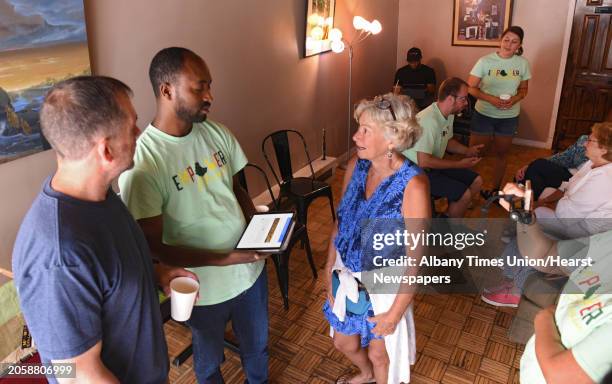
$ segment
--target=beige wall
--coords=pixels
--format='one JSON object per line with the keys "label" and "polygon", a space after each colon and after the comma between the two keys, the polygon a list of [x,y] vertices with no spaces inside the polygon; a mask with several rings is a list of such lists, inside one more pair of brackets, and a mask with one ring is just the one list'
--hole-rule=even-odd
{"label": "beige wall", "polygon": [[[529,82],[529,94],[523,102],[518,137],[545,144],[549,136],[549,130],[558,78],[561,67],[561,58],[569,4],[568,0],[514,0],[512,24],[519,25],[525,30],[524,49],[524,56],[531,64],[532,78]],[[438,83],[446,77],[457,76],[466,79],[478,58],[496,50],[491,47],[464,47],[451,45],[451,37],[454,0],[400,0],[399,9],[397,67],[405,65],[406,50],[413,46],[422,47],[424,57],[423,62],[433,67],[438,77]]]}
{"label": "beige wall", "polygon": [[[346,124],[347,112],[348,60],[346,51],[340,55],[329,53],[304,59],[300,58],[302,52],[305,6],[305,0],[178,0],[85,0],[86,17],[93,73],[117,77],[132,87],[135,93],[134,102],[142,129],[154,116],[154,100],[147,73],[150,60],[159,49],[173,45],[189,47],[206,59],[212,72],[214,101],[210,118],[223,122],[236,134],[250,161],[263,165],[264,161],[260,153],[260,141],[266,134],[279,129],[294,129],[304,132],[313,157],[321,155],[322,129],[326,127],[328,155],[341,155],[346,151],[347,133]],[[356,46],[353,70],[353,100],[383,92],[390,88],[396,61],[398,13],[398,0],[338,0],[336,6],[337,24],[349,38],[353,35],[352,17],[356,14],[381,20],[383,31]],[[4,188],[0,189],[3,215],[0,219],[0,268],[9,266],[13,240],[22,217],[37,192],[44,177],[53,171],[53,155],[49,152],[0,165],[0,175]]]}

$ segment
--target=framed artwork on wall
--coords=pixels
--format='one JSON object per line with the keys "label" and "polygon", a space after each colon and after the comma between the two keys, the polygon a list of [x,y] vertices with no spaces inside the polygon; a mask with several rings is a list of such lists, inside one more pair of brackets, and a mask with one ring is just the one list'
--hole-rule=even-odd
{"label": "framed artwork on wall", "polygon": [[452,45],[465,46],[474,46],[497,47],[500,43],[501,35],[505,29],[510,26],[512,10],[512,0],[454,0],[453,24],[452,35]]}
{"label": "framed artwork on wall", "polygon": [[331,49],[331,41],[329,38],[329,33],[334,25],[335,0],[307,0],[306,21],[304,45],[304,57],[307,57],[330,51]]}
{"label": "framed artwork on wall", "polygon": [[38,114],[47,91],[56,83],[64,79],[79,75],[87,75],[91,73],[85,24],[83,0],[44,0],[36,1],[2,0],[2,13],[6,15],[0,18],[0,93],[0,164],[50,148],[41,133]]}

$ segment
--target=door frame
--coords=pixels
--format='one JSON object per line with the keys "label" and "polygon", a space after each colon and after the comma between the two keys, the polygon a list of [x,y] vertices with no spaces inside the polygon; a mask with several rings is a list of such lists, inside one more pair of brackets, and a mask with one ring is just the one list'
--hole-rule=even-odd
{"label": "door frame", "polygon": [[546,148],[552,148],[558,114],[564,79],[571,36],[573,25],[573,20],[577,1],[586,1],[584,0],[568,0],[568,12],[566,22],[566,27],[563,42],[560,68],[557,80],[557,84],[551,117],[549,125],[548,138],[546,142]]}

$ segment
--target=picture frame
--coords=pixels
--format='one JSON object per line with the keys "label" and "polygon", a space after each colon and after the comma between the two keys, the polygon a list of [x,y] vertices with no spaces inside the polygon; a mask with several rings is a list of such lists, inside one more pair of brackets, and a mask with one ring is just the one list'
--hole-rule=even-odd
{"label": "picture frame", "polygon": [[305,24],[305,32],[303,54],[304,58],[331,51],[331,41],[329,38],[329,33],[334,26],[335,6],[336,0],[307,0]]}
{"label": "picture frame", "polygon": [[500,45],[501,33],[511,25],[512,5],[512,0],[454,0],[452,38],[452,45],[459,46],[497,47]]}
{"label": "picture frame", "polygon": [[0,164],[1,164],[51,148],[49,144],[42,134],[39,119],[39,113],[44,97],[54,84],[62,80],[79,75],[90,75],[91,71],[84,13],[84,5],[82,0],[41,0],[22,7],[7,7],[8,16],[0,20],[0,30],[5,31],[0,37],[0,71],[3,75],[0,81]]}

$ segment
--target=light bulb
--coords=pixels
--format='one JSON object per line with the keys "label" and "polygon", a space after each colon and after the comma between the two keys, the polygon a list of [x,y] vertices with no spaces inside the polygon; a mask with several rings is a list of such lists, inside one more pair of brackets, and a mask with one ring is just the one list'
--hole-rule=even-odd
{"label": "light bulb", "polygon": [[314,50],[315,46],[315,40],[311,37],[310,36],[306,38],[306,48],[309,52],[310,51]]}
{"label": "light bulb", "polygon": [[333,26],[333,18],[331,17],[329,17],[325,19],[325,24],[330,27]]}
{"label": "light bulb", "polygon": [[342,32],[337,28],[333,28],[329,33],[329,39],[333,41],[341,40],[342,38]]}
{"label": "light bulb", "polygon": [[382,31],[382,27],[381,23],[377,20],[374,20],[370,23],[368,31],[372,34],[375,35],[381,32]]}
{"label": "light bulb", "polygon": [[332,51],[336,53],[340,53],[344,50],[345,46],[344,42],[341,40],[333,40],[331,43],[331,47]]}
{"label": "light bulb", "polygon": [[366,29],[368,25],[369,24],[367,20],[360,16],[355,16],[353,19],[353,25],[355,29],[359,30]]}
{"label": "light bulb", "polygon": [[311,37],[315,40],[321,40],[324,34],[324,32],[322,28],[318,26],[317,26],[313,28],[312,29],[310,33]]}
{"label": "light bulb", "polygon": [[317,25],[319,19],[319,15],[315,13],[308,17],[307,23],[311,25]]}

